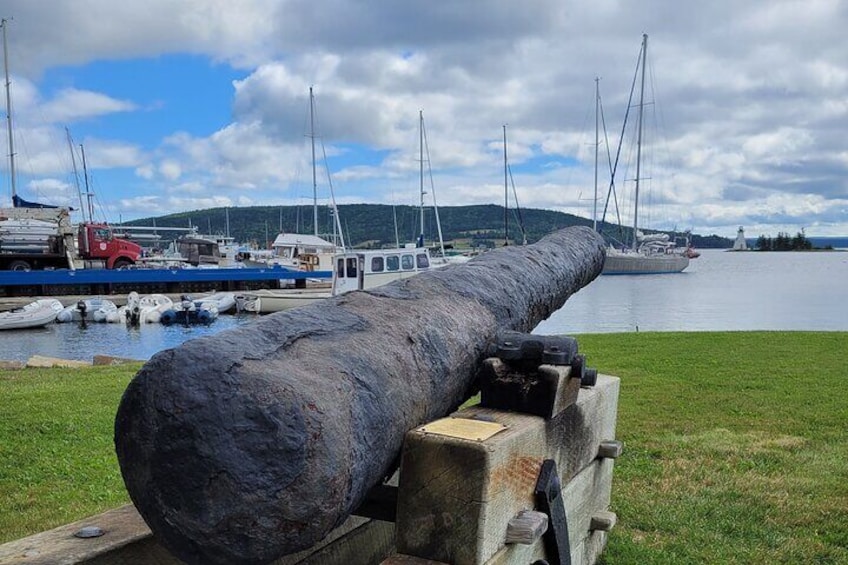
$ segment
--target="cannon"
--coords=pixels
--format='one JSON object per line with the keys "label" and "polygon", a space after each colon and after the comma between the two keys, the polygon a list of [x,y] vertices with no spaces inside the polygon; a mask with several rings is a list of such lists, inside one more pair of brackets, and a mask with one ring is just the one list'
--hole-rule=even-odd
{"label": "cannon", "polygon": [[359,291],[263,318],[249,325],[192,341],[153,356],[141,369],[124,392],[115,420],[115,445],[121,472],[132,501],[159,541],[186,563],[266,563],[314,544],[348,517],[397,464],[406,431],[454,411],[472,392],[479,367],[501,330],[528,332],[602,272],[605,254],[602,238],[588,228],[577,227],[557,231],[532,245],[491,250],[467,263],[430,271],[368,291]]}

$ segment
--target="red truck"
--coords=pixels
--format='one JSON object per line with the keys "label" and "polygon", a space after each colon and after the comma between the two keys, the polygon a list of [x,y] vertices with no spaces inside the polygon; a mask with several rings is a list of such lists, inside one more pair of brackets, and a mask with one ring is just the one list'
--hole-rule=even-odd
{"label": "red truck", "polygon": [[137,244],[114,236],[111,228],[106,224],[88,222],[73,226],[70,221],[70,214],[68,208],[0,208],[0,270],[15,270],[22,271],[48,269],[62,269],[99,268],[116,269],[134,264],[142,253],[141,247]]}

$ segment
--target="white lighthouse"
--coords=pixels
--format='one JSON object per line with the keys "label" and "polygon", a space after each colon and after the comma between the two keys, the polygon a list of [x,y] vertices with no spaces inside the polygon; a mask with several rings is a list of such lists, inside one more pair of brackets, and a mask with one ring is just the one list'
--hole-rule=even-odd
{"label": "white lighthouse", "polygon": [[742,226],[740,226],[737,233],[737,236],[732,249],[734,251],[747,251],[748,247],[745,238],[744,231]]}

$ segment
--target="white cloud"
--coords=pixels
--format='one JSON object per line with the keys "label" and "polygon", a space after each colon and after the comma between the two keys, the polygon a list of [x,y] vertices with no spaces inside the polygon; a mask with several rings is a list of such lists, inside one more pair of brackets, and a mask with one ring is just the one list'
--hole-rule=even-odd
{"label": "white cloud", "polygon": [[146,180],[153,180],[155,173],[152,164],[148,163],[144,165],[136,168],[135,173],[138,176]]}
{"label": "white cloud", "polygon": [[[522,204],[586,212],[593,182],[594,78],[600,75],[608,135],[615,144],[625,109],[642,31],[650,32],[651,72],[666,155],[653,165],[654,201],[662,203],[663,222],[678,220],[708,232],[723,228],[732,237],[738,224],[763,225],[790,220],[848,233],[844,200],[848,195],[848,163],[843,138],[848,122],[848,69],[843,38],[848,12],[839,0],[759,0],[743,3],[726,0],[696,4],[654,0],[637,4],[605,0],[587,5],[550,0],[515,2],[457,3],[308,0],[239,2],[190,0],[121,4],[99,0],[39,2],[9,0],[8,12],[14,12],[12,57],[18,125],[28,142],[18,151],[30,172],[56,176],[71,167],[54,149],[62,140],[61,122],[99,123],[149,110],[149,102],[115,98],[86,87],[57,85],[45,102],[38,81],[42,71],[91,62],[184,53],[195,54],[242,69],[244,77],[233,82],[232,119],[207,135],[172,130],[161,142],[100,134],[84,141],[95,169],[129,168],[156,198],[123,199],[121,205],[157,206],[168,212],[205,203],[275,203],[295,201],[311,181],[308,144],[308,87],[315,84],[319,147],[335,157],[338,198],[388,202],[397,197],[415,201],[418,169],[418,110],[425,110],[429,154],[442,204],[502,203],[501,125],[509,123],[510,161],[515,171],[527,166],[515,180]],[[366,162],[344,161],[361,146],[370,150]]]}
{"label": "white cloud", "polygon": [[181,165],[177,161],[166,159],[161,162],[159,166],[159,173],[168,181],[174,181],[180,178],[182,171]]}
{"label": "white cloud", "polygon": [[119,112],[127,112],[137,109],[132,102],[118,100],[99,93],[69,88],[59,92],[54,99],[45,104],[41,108],[41,114],[43,119],[49,122],[67,123],[83,119]]}
{"label": "white cloud", "polygon": [[53,178],[45,178],[29,183],[28,188],[37,197],[37,201],[48,203],[52,205],[62,206],[79,207],[79,200],[76,188],[67,182]]}

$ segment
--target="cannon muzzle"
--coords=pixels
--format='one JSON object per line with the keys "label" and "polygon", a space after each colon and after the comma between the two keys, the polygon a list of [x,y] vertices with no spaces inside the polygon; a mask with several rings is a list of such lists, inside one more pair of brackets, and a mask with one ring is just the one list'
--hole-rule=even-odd
{"label": "cannon muzzle", "polygon": [[264,317],[249,325],[190,341],[152,357],[129,384],[120,404],[115,421],[115,444],[122,475],[132,500],[160,542],[186,563],[265,563],[313,545],[348,517],[371,489],[392,470],[408,430],[448,414],[467,398],[478,370],[498,332],[504,330],[529,331],[600,274],[604,261],[603,240],[589,228],[566,228],[528,246],[509,247],[487,252],[467,263],[426,272],[368,291],[350,293],[297,309]]}

